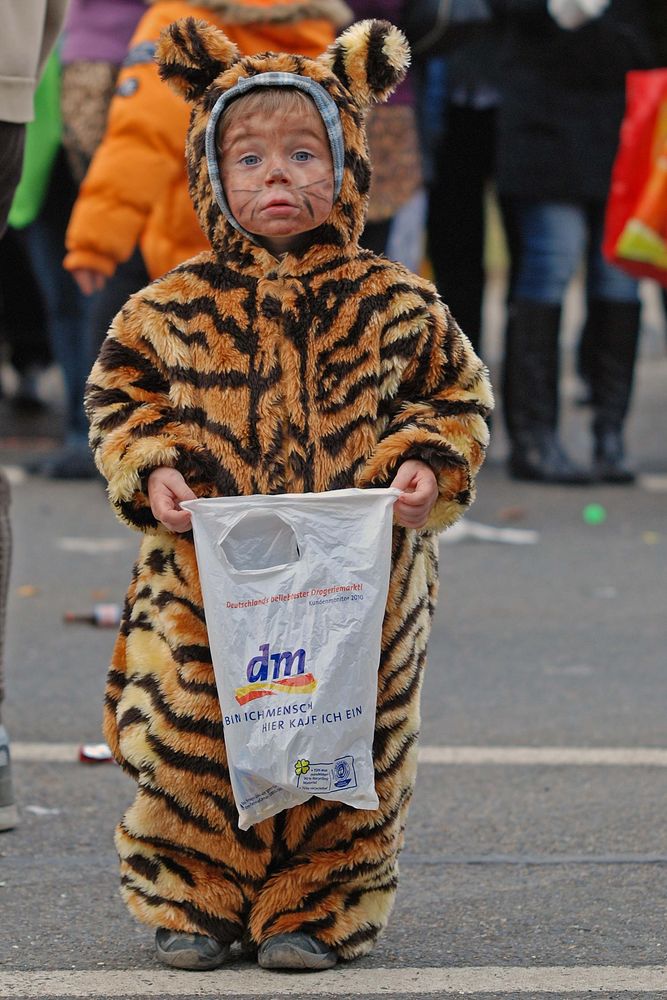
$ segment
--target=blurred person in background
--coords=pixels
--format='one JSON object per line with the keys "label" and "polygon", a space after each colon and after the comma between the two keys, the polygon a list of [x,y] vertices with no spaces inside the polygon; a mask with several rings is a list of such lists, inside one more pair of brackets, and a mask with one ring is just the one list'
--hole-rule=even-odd
{"label": "blurred person in background", "polygon": [[[350,10],[339,0],[258,0],[234,3],[227,0],[153,0],[138,24],[120,73],[110,108],[107,130],[84,181],[68,227],[65,265],[86,295],[102,289],[121,263],[128,260],[139,244],[150,281],[207,247],[188,195],[184,148],[189,116],[187,104],[160,81],[154,61],[156,43],[162,29],[180,17],[193,16],[222,27],[245,55],[268,50],[285,50],[316,56],[332,41],[336,30],[353,20]],[[108,328],[108,322],[98,332],[97,350]],[[147,283],[144,279],[133,291]]]}
{"label": "blurred person in background", "polygon": [[[36,411],[44,409],[45,405],[39,393],[39,380],[42,373],[53,362],[48,335],[48,319],[44,298],[29,255],[18,231],[9,226],[0,241],[0,349],[3,343],[7,348],[6,358],[16,374],[17,387],[9,402],[15,410]],[[0,398],[3,394],[3,387],[0,382]]]}
{"label": "blurred person in background", "polygon": [[60,50],[58,110],[61,121],[59,148],[54,161],[44,204],[24,235],[41,280],[49,311],[49,329],[54,351],[63,373],[66,407],[66,429],[63,447],[32,466],[31,471],[51,478],[86,479],[97,475],[88,446],[88,426],[83,409],[83,389],[94,358],[88,331],[100,303],[87,300],[72,277],[62,271],[67,224],[82,181],[93,154],[104,133],[109,105],[118,72],[137,22],[146,9],[144,0],[70,0],[64,25]]}
{"label": "blurred person in background", "polygon": [[60,145],[49,174],[48,185],[43,203],[36,218],[21,234],[36,273],[47,310],[47,327],[53,353],[60,367],[64,389],[64,440],[61,446],[46,456],[30,463],[29,472],[53,478],[88,478],[96,474],[87,445],[87,423],[82,405],[83,391],[91,362],[86,346],[86,327],[89,309],[87,301],[72,278],[62,270],[65,230],[77,189],[63,148]]}
{"label": "blurred person in background", "polygon": [[26,126],[24,153],[21,177],[13,198],[8,219],[8,228],[0,243],[0,328],[5,345],[9,348],[7,359],[16,372],[18,387],[11,401],[12,406],[16,409],[37,411],[45,406],[39,394],[39,378],[53,360],[50,309],[43,291],[42,275],[38,274],[30,250],[28,232],[43,208],[55,156],[60,145],[61,129],[59,108],[60,98],[60,68],[57,52],[53,50],[45,65],[34,96],[34,118]]}
{"label": "blurred person in background", "polygon": [[[415,80],[409,71],[406,77],[386,103],[372,107],[367,119],[367,135],[373,171],[367,220],[360,244],[378,254],[390,255],[413,270],[419,270],[423,248],[424,203],[422,157],[417,122]],[[405,0],[347,0],[356,20],[371,18],[385,19],[401,27],[406,6]]]}
{"label": "blurred person in background", "polygon": [[436,104],[438,135],[434,150],[431,182],[429,187],[427,229],[427,250],[436,286],[478,354],[481,347],[483,297],[486,280],[484,253],[489,191],[495,175],[496,118],[500,96],[498,76],[499,30],[496,22],[479,23],[471,37],[448,51],[440,79],[442,92]]}
{"label": "blurred person in background", "polygon": [[[594,324],[585,324],[582,330],[577,347],[576,358],[576,364],[577,372],[583,384],[583,391],[577,401],[580,406],[590,406],[593,401],[593,396],[590,371],[595,364],[596,356],[596,338]],[[647,10],[652,42],[657,59],[657,65],[663,68],[667,67],[667,25],[666,6],[663,0],[647,0]],[[667,330],[667,288],[663,288],[661,292],[665,320]]]}
{"label": "blurred person in background", "polygon": [[63,144],[67,154],[72,175],[78,185],[82,182],[95,152],[103,137],[106,126],[109,105],[116,85],[116,80],[130,41],[139,20],[145,12],[148,0],[71,0],[64,26],[61,59],[63,68],[61,101],[63,124]]}
{"label": "blurred person in background", "polygon": [[23,0],[20,4],[7,0],[0,0],[0,12],[3,28],[0,51],[0,236],[4,234],[11,205],[22,171],[26,123],[32,120],[34,92],[51,50],[57,39],[67,6],[67,0]]}
{"label": "blurred person in background", "polygon": [[[640,312],[637,282],[604,260],[601,249],[605,207],[625,102],[625,74],[656,64],[650,17],[666,18],[667,5],[641,0],[494,0],[494,8],[502,19],[503,41],[497,144],[497,187],[511,218],[516,246],[513,291],[506,334],[503,383],[504,414],[510,441],[509,472],[514,479],[579,485],[595,480],[611,483],[631,483],[635,476],[624,461],[623,430],[629,406],[638,341]],[[593,467],[591,471],[577,466],[564,451],[558,436],[559,396],[559,334],[565,289],[585,257],[586,267],[587,336],[595,346],[590,368],[593,403]]]}
{"label": "blurred person in background", "polygon": [[[38,286],[36,290],[45,307],[42,316],[42,336],[46,336],[62,373],[65,399],[64,446],[28,464],[28,471],[57,476],[64,455],[69,464],[68,474],[86,477],[92,473],[92,465],[87,445],[87,425],[81,398],[91,360],[85,356],[85,323],[87,303],[73,279],[61,270],[66,225],[77,190],[62,145],[62,121],[60,111],[62,66],[58,46],[50,55],[35,95],[35,118],[28,126],[22,177],[11,208],[9,220],[23,251],[23,260],[33,271]],[[19,297],[16,288],[9,295],[10,312],[22,314],[25,321],[32,317],[33,325],[40,320],[35,314],[37,301],[16,301]],[[20,260],[15,259],[9,277],[20,285],[27,285],[27,276],[19,273]],[[71,467],[74,460],[78,463],[78,471]]]}
{"label": "blurred person in background", "polygon": [[[57,38],[66,9],[66,0],[0,0],[0,13],[3,29],[0,39],[0,238],[5,234],[10,207],[21,175],[26,123],[32,119],[34,91],[49,53]],[[18,820],[12,784],[9,739],[2,722],[1,710],[4,697],[4,634],[11,551],[9,516],[10,493],[7,478],[0,468],[0,831],[14,828]]]}

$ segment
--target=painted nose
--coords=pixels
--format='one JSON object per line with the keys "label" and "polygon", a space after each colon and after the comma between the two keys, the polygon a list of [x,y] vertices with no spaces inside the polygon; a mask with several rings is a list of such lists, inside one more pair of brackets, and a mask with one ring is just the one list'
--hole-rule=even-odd
{"label": "painted nose", "polygon": [[268,184],[285,183],[289,183],[289,179],[283,168],[279,166],[276,166],[271,169],[267,176],[266,181]]}

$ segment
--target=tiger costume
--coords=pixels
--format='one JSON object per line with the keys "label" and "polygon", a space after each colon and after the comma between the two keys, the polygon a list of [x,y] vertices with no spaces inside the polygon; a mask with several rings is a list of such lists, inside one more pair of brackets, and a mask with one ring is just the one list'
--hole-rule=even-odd
{"label": "tiger costume", "polygon": [[[452,524],[474,499],[474,477],[484,457],[492,398],[486,370],[429,282],[359,247],[370,177],[363,116],[373,100],[384,100],[406,71],[410,53],[400,31],[384,21],[353,24],[319,59],[272,53],[242,58],[222,31],[189,18],[170,26],[157,49],[160,73],[193,104],[187,151],[190,188],[198,216],[212,246],[135,295],[116,318],[90,376],[86,401],[96,462],[107,480],[110,500],[121,519],[145,533],[126,601],[106,689],[105,735],[116,759],[137,781],[138,794],[116,829],[124,898],[135,916],[149,925],[257,946],[273,935],[305,930],[349,960],[368,952],[388,919],[397,887],[399,853],[416,771],[420,691],[437,588],[437,532]],[[192,536],[172,534],[154,520],[147,495],[147,476],[159,465],[178,469],[198,496],[272,494],[388,485],[400,464],[411,457],[426,461],[437,475],[439,495],[424,531],[394,527],[391,580],[383,630],[374,749],[378,810],[359,810],[315,797],[241,832],[231,791],[221,716],[212,669]],[[204,147],[207,121],[218,98],[242,79],[270,71],[317,81],[336,103],[344,139],[341,187],[330,214],[307,248],[276,258],[232,224],[214,196]]]}

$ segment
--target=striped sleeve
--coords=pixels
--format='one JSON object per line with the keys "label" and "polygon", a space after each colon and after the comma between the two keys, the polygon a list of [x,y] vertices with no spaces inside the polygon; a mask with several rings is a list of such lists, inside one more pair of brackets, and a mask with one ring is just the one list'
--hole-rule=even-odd
{"label": "striped sleeve", "polygon": [[[119,518],[138,530],[152,532],[159,527],[151,511],[147,491],[149,473],[159,466],[177,468],[197,495],[212,495],[216,473],[214,460],[198,439],[195,426],[179,418],[170,396],[170,372],[168,360],[169,332],[161,327],[167,322],[154,312],[140,294],[134,297],[115,319],[90,375],[86,389],[85,406],[90,425],[89,439],[98,469],[107,481],[109,498]],[[163,349],[159,352],[155,343],[160,343]]]}
{"label": "striped sleeve", "polygon": [[410,356],[392,403],[388,423],[362,474],[360,485],[389,485],[401,464],[411,458],[430,464],[438,480],[439,495],[424,531],[440,531],[454,523],[475,498],[475,477],[484,459],[489,434],[486,420],[493,407],[493,397],[487,370],[446,308],[435,295],[428,295],[425,312],[408,331],[404,326],[399,337],[386,335],[382,350],[384,360]]}

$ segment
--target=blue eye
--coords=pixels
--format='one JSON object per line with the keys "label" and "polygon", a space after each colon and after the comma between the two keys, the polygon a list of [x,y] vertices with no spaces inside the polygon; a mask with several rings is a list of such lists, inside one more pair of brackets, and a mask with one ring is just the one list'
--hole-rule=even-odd
{"label": "blue eye", "polygon": [[312,154],[306,151],[300,150],[293,154],[294,158],[299,162],[306,162],[312,158]]}
{"label": "blue eye", "polygon": [[258,156],[254,154],[248,154],[245,156],[241,157],[240,162],[245,165],[249,166],[253,166],[259,164],[260,160]]}

